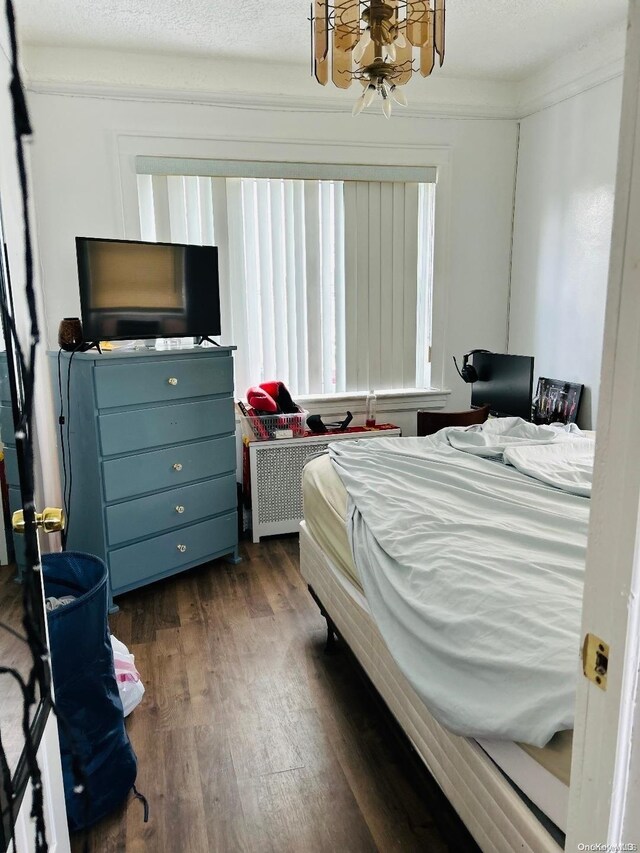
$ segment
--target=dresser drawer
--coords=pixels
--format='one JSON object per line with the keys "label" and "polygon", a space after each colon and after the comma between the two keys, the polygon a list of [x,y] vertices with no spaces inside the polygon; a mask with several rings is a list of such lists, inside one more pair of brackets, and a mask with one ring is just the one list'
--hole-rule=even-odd
{"label": "dresser drawer", "polygon": [[201,480],[227,473],[235,473],[236,465],[235,434],[225,437],[186,445],[178,446],[103,462],[104,495],[107,502],[183,485],[197,480]]}
{"label": "dresser drawer", "polygon": [[19,489],[20,487],[20,481],[16,449],[9,445],[5,444],[4,451],[5,473],[6,482],[8,486],[13,486]]}
{"label": "dresser drawer", "polygon": [[[13,515],[13,513],[21,509],[22,509],[22,501],[21,492],[19,487],[8,487],[9,506],[10,514]],[[22,539],[25,537],[21,537]]]}
{"label": "dresser drawer", "polygon": [[[13,539],[15,554],[15,562],[19,566],[26,566],[25,539],[24,535],[13,533]],[[10,487],[8,491],[10,515],[22,508],[22,500],[20,488]]]}
{"label": "dresser drawer", "polygon": [[0,438],[4,444],[15,445],[15,432],[13,418],[13,411],[10,403],[6,403],[0,406]]}
{"label": "dresser drawer", "polygon": [[222,356],[218,358],[181,358],[144,362],[133,365],[117,364],[97,365],[95,369],[95,387],[98,408],[120,407],[219,394],[233,395],[233,366],[231,356]]}
{"label": "dresser drawer", "polygon": [[155,447],[211,437],[219,434],[235,432],[234,412],[232,398],[201,401],[161,407],[155,407],[110,414],[102,414],[99,418],[99,429],[103,455],[107,456],[139,451]]}
{"label": "dresser drawer", "polygon": [[7,357],[5,351],[0,354],[0,401],[11,406],[11,392],[9,378],[9,373]]}
{"label": "dresser drawer", "polygon": [[107,526],[107,540],[110,547],[129,541],[157,534],[177,526],[189,524],[211,516],[236,509],[237,500],[236,478],[233,473],[219,478],[178,488],[141,498],[110,506],[106,508]]}
{"label": "dresser drawer", "polygon": [[149,578],[176,570],[183,566],[204,561],[213,553],[224,553],[233,550],[237,543],[237,515],[235,511],[225,515],[149,539],[143,542],[109,552],[109,562],[112,590],[117,594],[118,590],[132,586]]}

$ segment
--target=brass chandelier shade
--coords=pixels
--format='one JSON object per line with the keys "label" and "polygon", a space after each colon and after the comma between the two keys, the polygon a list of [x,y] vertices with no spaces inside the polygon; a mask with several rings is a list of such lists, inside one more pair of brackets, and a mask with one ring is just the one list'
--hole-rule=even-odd
{"label": "brass chandelier shade", "polygon": [[[311,9],[313,74],[321,85],[325,85],[331,80],[338,88],[348,89],[355,78],[365,87],[354,107],[354,116],[372,103],[377,94],[381,97],[384,115],[390,117],[392,100],[403,105],[407,104],[406,96],[400,87],[407,83],[416,69],[424,78],[431,74],[438,58],[441,67],[445,53],[445,0],[314,0]],[[414,67],[414,50],[418,65]]]}

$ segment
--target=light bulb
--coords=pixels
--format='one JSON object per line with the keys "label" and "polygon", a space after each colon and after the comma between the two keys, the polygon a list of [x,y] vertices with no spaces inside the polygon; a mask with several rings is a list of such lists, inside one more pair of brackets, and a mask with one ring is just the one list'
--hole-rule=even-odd
{"label": "light bulb", "polygon": [[364,104],[366,93],[366,89],[358,98],[355,103],[352,110],[352,115],[356,116],[361,113],[365,106],[365,102]]}
{"label": "light bulb", "polygon": [[406,40],[404,35],[402,32],[398,32],[398,34],[394,42],[397,47],[402,49],[406,47]]}
{"label": "light bulb", "polygon": [[386,118],[390,118],[392,110],[392,104],[387,87],[384,83],[381,83],[380,88],[380,92],[382,96],[383,100],[382,105],[383,112]]}
{"label": "light bulb", "polygon": [[394,84],[390,89],[390,94],[393,99],[399,104],[403,106],[408,106],[408,101],[405,92]]}
{"label": "light bulb", "polygon": [[396,58],[396,49],[394,44],[390,44],[386,46],[387,59],[392,62],[395,62]]}
{"label": "light bulb", "polygon": [[369,83],[363,95],[363,107],[368,107],[372,102],[375,96],[376,92],[376,88],[373,83]]}
{"label": "light bulb", "polygon": [[370,29],[366,28],[362,34],[356,46],[353,51],[353,58],[356,63],[360,63],[368,46],[371,41],[371,36]]}

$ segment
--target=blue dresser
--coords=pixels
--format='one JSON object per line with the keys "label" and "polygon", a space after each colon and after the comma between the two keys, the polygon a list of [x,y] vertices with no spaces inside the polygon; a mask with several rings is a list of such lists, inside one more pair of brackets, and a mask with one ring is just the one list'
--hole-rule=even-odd
{"label": "blue dresser", "polygon": [[150,350],[104,353],[49,353],[52,381],[56,394],[56,421],[59,413],[61,391],[65,422],[62,426],[65,446],[64,461],[58,435],[61,475],[70,485],[67,549],[88,552],[103,558],[109,567],[112,597],[226,554],[238,559],[235,421],[233,397],[233,347],[197,348],[161,352]]}
{"label": "blue dresser", "polygon": [[[12,403],[6,352],[0,352],[0,438],[4,446],[4,453],[5,475],[8,487],[9,505],[10,515],[22,508],[22,502],[15,440]],[[26,565],[23,536],[13,534],[14,557],[19,578]]]}

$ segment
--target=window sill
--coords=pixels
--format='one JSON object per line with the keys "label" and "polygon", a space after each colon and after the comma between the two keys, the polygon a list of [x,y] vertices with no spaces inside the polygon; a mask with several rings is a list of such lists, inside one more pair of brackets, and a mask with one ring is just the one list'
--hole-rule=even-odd
{"label": "window sill", "polygon": [[[378,414],[408,411],[414,412],[420,409],[441,409],[447,404],[450,390],[428,389],[405,389],[376,391],[376,406]],[[299,405],[315,414],[340,414],[347,410],[351,411],[355,415],[365,413],[367,392],[346,392],[345,393],[314,395],[304,395],[296,396],[295,400]]]}

